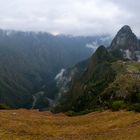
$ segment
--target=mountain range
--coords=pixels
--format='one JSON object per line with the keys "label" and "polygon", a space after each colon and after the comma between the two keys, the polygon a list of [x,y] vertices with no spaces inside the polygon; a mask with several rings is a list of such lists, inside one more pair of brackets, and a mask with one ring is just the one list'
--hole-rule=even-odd
{"label": "mountain range", "polygon": [[70,112],[70,114],[86,113],[92,111],[110,109],[115,110],[124,109],[131,110],[140,111],[140,62],[139,64],[140,58],[140,42],[139,40],[128,25],[124,25],[118,32],[112,41],[109,47],[99,46],[95,53],[91,57],[64,71],[58,76],[56,80],[59,88],[59,99],[56,105],[53,110],[55,112]]}
{"label": "mountain range", "polygon": [[26,32],[7,30],[0,30],[0,104],[5,104],[11,107],[16,108],[43,108],[51,104],[57,93],[57,90],[55,78],[56,76],[62,68],[68,68],[82,60],[88,58],[92,53],[94,51],[93,48],[96,48],[98,44],[108,43],[111,37],[104,35],[105,36],[79,37],[60,35],[55,36],[51,34],[42,32]]}

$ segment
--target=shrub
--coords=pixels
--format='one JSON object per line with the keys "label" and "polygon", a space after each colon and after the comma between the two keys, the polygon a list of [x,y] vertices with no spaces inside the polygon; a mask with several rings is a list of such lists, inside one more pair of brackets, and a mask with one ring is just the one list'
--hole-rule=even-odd
{"label": "shrub", "polygon": [[68,116],[73,116],[77,115],[76,112],[72,111],[69,111],[64,113]]}
{"label": "shrub", "polygon": [[79,112],[69,111],[64,113],[68,116],[77,116],[87,114],[91,112],[94,112],[96,110],[89,110],[87,109]]}
{"label": "shrub", "polygon": [[129,110],[137,112],[140,112],[140,103],[135,103],[137,104],[132,104],[129,108]]}
{"label": "shrub", "polygon": [[124,108],[125,106],[124,101],[120,100],[118,101],[116,101],[112,102],[111,107],[112,111],[117,111]]}
{"label": "shrub", "polygon": [[5,104],[0,104],[0,109],[10,109],[10,107]]}

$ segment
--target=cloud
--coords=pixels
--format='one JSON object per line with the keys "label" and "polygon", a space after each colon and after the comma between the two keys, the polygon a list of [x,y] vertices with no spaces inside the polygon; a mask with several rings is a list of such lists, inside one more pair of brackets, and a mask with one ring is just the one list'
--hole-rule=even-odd
{"label": "cloud", "polygon": [[0,28],[9,29],[22,30],[45,31],[52,33],[58,33],[78,35],[88,35],[105,34],[109,34],[114,35],[120,27],[125,24],[129,24],[140,37],[140,30],[139,32],[140,25],[139,16],[140,10],[139,5],[140,7],[140,1],[124,0],[105,0],[107,1],[101,0],[11,0],[0,0]]}

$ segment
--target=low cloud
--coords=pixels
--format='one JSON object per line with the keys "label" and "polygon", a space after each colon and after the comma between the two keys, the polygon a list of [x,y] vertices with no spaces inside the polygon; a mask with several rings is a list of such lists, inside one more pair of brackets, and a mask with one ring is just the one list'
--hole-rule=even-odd
{"label": "low cloud", "polygon": [[124,0],[120,0],[116,1],[112,0],[75,0],[36,0],[5,0],[0,2],[0,28],[6,29],[25,30],[42,31],[46,31],[55,34],[61,33],[62,34],[85,35],[90,35],[109,34],[114,35],[120,27],[126,24],[130,25],[139,37],[140,35],[140,25],[139,16],[140,10],[139,5],[140,7],[140,1]]}

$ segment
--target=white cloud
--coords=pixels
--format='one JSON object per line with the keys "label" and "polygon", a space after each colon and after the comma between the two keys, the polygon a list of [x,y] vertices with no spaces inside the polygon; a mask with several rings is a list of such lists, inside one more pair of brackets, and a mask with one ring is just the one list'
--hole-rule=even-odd
{"label": "white cloud", "polygon": [[104,34],[108,33],[113,35],[119,28],[125,24],[128,24],[133,27],[135,32],[140,36],[140,30],[139,32],[140,25],[139,16],[140,10],[139,5],[140,7],[140,1],[124,0],[95,0],[11,0],[0,0],[0,28],[9,29],[24,30],[45,31],[53,33],[59,33],[79,35],[85,35]]}

